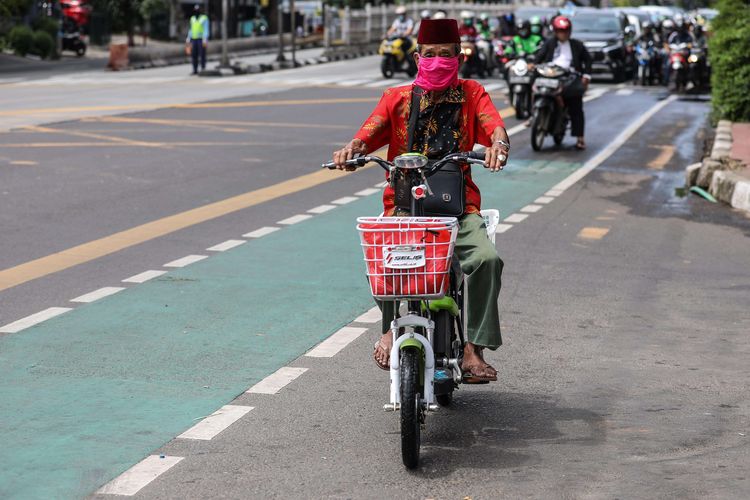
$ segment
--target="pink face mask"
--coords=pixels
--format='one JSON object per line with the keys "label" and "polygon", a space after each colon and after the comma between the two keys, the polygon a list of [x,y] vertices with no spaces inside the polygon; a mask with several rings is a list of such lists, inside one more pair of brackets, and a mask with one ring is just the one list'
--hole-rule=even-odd
{"label": "pink face mask", "polygon": [[429,91],[440,91],[455,85],[458,81],[459,57],[420,57],[418,63],[418,73],[414,83],[423,89]]}

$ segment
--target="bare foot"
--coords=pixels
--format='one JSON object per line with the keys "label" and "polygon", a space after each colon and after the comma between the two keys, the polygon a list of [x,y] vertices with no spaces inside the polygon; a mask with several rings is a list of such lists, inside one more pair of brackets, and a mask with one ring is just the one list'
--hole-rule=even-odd
{"label": "bare foot", "polygon": [[384,334],[383,334],[379,340],[375,343],[373,357],[378,367],[384,370],[390,370],[390,355],[393,344],[393,335],[390,329]]}
{"label": "bare foot", "polygon": [[464,356],[461,368],[464,373],[464,381],[467,383],[484,383],[497,380],[497,371],[483,359],[483,348],[467,342],[464,349]]}

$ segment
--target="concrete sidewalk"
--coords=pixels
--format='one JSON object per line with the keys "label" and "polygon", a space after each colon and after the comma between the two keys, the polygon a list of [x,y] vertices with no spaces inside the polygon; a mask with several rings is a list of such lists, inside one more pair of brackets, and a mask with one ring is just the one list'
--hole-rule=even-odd
{"label": "concrete sidewalk", "polygon": [[698,163],[686,167],[686,178],[688,186],[697,186],[705,189],[718,200],[726,203],[735,208],[750,212],[750,123],[733,123],[722,119],[718,124],[711,154]]}

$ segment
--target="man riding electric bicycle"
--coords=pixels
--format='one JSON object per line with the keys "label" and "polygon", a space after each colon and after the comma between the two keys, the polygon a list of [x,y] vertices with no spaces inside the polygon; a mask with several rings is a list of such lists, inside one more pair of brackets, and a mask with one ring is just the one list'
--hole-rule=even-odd
{"label": "man riding electric bicycle", "polygon": [[[463,60],[457,23],[454,19],[424,20],[419,33],[417,54],[418,74],[414,84],[386,90],[376,108],[351,141],[343,148],[333,153],[333,161],[339,169],[350,169],[344,164],[357,155],[365,155],[388,144],[388,161],[407,152],[419,152],[434,161],[452,152],[470,151],[476,143],[487,146],[484,163],[493,173],[501,170],[507,161],[510,147],[503,121],[484,88],[475,81],[458,79],[458,70]],[[455,250],[463,272],[468,278],[467,340],[461,368],[465,383],[484,383],[497,380],[497,371],[484,360],[483,348],[496,349],[501,345],[498,303],[503,263],[485,232],[483,219],[480,215],[481,196],[472,179],[470,165],[464,164],[455,166],[457,175],[450,176],[454,197],[444,195],[437,203],[463,200],[458,219],[460,224]],[[388,370],[393,337],[388,328],[396,313],[394,303],[380,302],[383,315],[383,335],[375,345],[374,358],[380,368]],[[399,195],[403,190],[398,178],[389,178],[383,197],[385,216],[398,216],[407,212]],[[418,113],[416,120],[410,120],[412,111]],[[437,182],[432,176],[430,182]]]}

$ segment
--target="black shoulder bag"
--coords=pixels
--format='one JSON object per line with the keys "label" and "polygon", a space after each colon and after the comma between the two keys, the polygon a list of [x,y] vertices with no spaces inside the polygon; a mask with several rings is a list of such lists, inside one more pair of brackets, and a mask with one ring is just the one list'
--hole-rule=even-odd
{"label": "black shoulder bag", "polygon": [[[464,172],[460,165],[454,162],[448,162],[438,172],[427,178],[428,183],[433,194],[426,197],[423,201],[424,213],[428,216],[436,216],[459,217],[463,215],[465,207],[465,187]],[[411,206],[411,189],[406,178],[396,173],[396,178],[392,180],[395,192],[395,204],[398,209],[408,211]],[[420,101],[422,89],[416,86],[413,89],[408,131],[407,151],[412,151],[420,107]]]}

